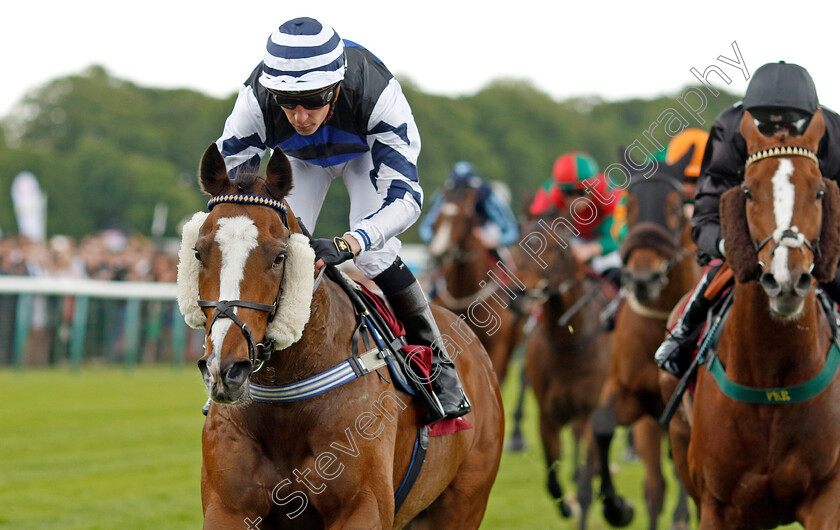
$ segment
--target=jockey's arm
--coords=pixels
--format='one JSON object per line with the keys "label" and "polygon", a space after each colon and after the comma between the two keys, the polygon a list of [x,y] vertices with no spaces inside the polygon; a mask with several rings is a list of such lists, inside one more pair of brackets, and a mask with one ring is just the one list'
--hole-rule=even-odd
{"label": "jockey's arm", "polygon": [[746,158],[746,144],[739,131],[742,114],[739,107],[732,107],[720,115],[712,126],[701,166],[700,176],[698,181],[692,220],[692,237],[698,246],[699,259],[703,257],[702,261],[723,257],[720,250],[721,233],[719,209],[720,197],[727,190],[740,184],[743,179],[743,168]]}
{"label": "jockey's arm", "polygon": [[438,191],[433,196],[432,204],[428,211],[421,221],[418,228],[421,240],[426,243],[430,243],[434,236],[434,227],[443,202],[443,194]]}
{"label": "jockey's arm", "polygon": [[423,202],[423,193],[418,180],[417,161],[421,146],[420,137],[409,105],[396,79],[392,79],[380,96],[369,119],[367,139],[373,164],[371,175],[382,203],[378,210],[355,224],[345,236],[355,238],[362,250],[380,250],[387,241],[403,232],[416,222],[420,215]]}
{"label": "jockey's arm", "polygon": [[246,165],[257,168],[266,151],[266,129],[262,111],[251,87],[247,85],[242,85],[232,111],[225,123],[222,135],[216,142],[218,148],[225,160],[227,171],[232,175],[236,167]]}
{"label": "jockey's arm", "polygon": [[484,206],[484,210],[488,220],[495,224],[498,228],[499,232],[497,240],[497,246],[501,247],[510,245],[516,242],[519,237],[519,228],[515,217],[509,205],[498,194],[491,190],[486,199]]}

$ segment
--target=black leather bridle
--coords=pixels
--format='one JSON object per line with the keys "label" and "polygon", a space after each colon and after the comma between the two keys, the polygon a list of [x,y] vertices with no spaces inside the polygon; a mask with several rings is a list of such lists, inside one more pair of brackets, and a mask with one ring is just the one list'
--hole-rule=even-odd
{"label": "black leather bridle", "polygon": [[[228,318],[239,327],[248,344],[249,358],[252,365],[252,373],[260,370],[265,362],[269,360],[274,349],[274,339],[264,337],[262,341],[257,343],[247,325],[235,315],[234,308],[239,307],[263,311],[269,313],[266,330],[271,323],[276,314],[284,289],[285,267],[273,305],[240,300],[198,300],[199,307],[215,309],[209,328],[210,330],[218,318]],[[222,203],[253,204],[270,207],[280,212],[283,224],[289,229],[286,205],[281,201],[267,197],[248,195],[221,195],[212,198],[208,204],[208,210],[212,210],[215,205]]]}

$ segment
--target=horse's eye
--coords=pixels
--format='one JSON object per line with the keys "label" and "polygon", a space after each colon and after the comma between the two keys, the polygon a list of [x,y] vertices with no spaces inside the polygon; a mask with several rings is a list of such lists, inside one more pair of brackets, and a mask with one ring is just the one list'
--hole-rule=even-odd
{"label": "horse's eye", "polygon": [[272,268],[275,269],[281,266],[283,263],[286,257],[286,252],[282,252],[276,256],[272,265]]}
{"label": "horse's eye", "polygon": [[201,261],[201,257],[200,253],[197,248],[194,248],[195,253],[195,257],[200,263]]}
{"label": "horse's eye", "polygon": [[823,199],[825,192],[823,189],[819,189],[821,190],[818,190],[816,195],[816,199],[819,200]]}
{"label": "horse's eye", "polygon": [[752,201],[753,199],[751,192],[747,187],[743,188],[743,192],[747,200]]}

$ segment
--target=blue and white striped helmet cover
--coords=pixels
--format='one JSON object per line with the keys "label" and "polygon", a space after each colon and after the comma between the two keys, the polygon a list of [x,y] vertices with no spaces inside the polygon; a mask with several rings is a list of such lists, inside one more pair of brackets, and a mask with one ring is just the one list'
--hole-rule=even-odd
{"label": "blue and white striped helmet cover", "polygon": [[346,69],[346,61],[343,42],[333,28],[314,19],[305,17],[294,19],[284,23],[269,36],[265,52],[263,73],[260,78],[260,83],[267,88],[280,91],[311,91],[327,87],[342,80]]}

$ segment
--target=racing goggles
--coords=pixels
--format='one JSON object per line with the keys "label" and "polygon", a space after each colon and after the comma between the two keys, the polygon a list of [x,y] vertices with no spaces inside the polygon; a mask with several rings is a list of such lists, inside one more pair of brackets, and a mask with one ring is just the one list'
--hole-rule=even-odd
{"label": "racing goggles", "polygon": [[768,107],[751,109],[750,112],[760,133],[767,137],[771,137],[777,132],[781,130],[787,130],[790,135],[795,136],[803,135],[810,121],[812,115],[803,111],[793,109],[777,108],[772,108]]}
{"label": "racing goggles", "polygon": [[293,109],[300,106],[308,110],[315,110],[331,104],[336,96],[339,84],[337,83],[313,93],[304,93],[280,92],[269,89],[275,104],[287,109]]}

